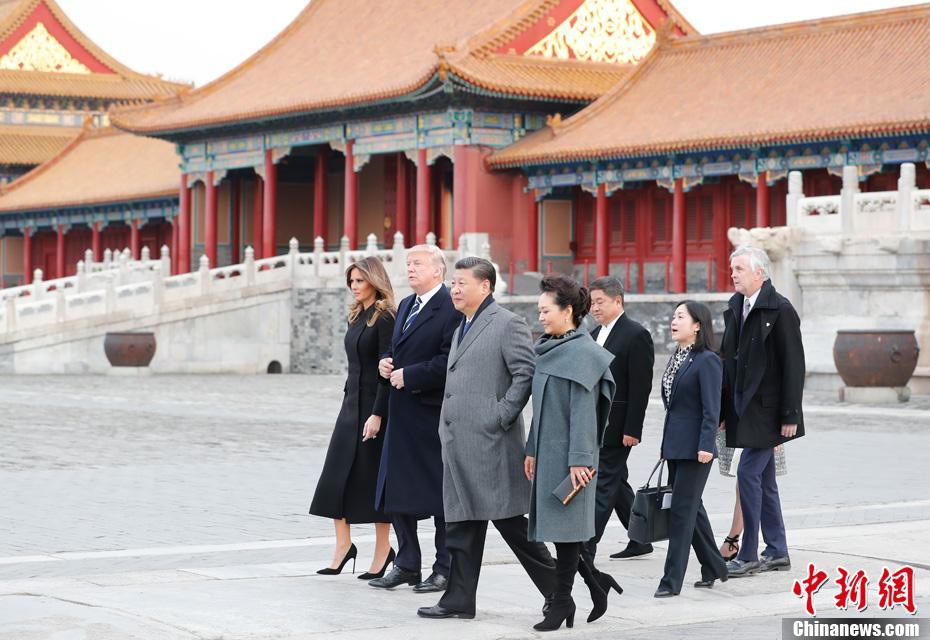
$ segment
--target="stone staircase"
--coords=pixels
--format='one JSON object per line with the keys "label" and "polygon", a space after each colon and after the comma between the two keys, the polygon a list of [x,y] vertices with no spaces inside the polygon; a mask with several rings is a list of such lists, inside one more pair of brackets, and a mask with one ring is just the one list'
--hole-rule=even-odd
{"label": "stone staircase", "polygon": [[[292,343],[301,343],[301,326],[309,326],[294,315],[296,301],[308,299],[300,292],[310,290],[327,293],[338,316],[327,321],[327,326],[343,324],[346,299],[344,273],[348,264],[368,256],[377,256],[384,262],[399,297],[407,291],[404,238],[398,232],[392,249],[378,249],[373,233],[364,249],[349,250],[348,239],[343,237],[339,251],[324,251],[322,238],[315,241],[313,251],[300,253],[297,239],[290,240],[288,253],[255,261],[252,247],[247,248],[242,264],[211,268],[205,256],[200,258],[198,271],[170,276],[170,260],[167,247],[163,247],[159,259],[151,259],[144,249],[141,261],[130,260],[128,251],[105,254],[103,262],[94,263],[89,255],[77,265],[76,276],[43,281],[41,270],[36,270],[33,284],[0,290],[0,373],[103,373],[121,371],[110,367],[103,354],[103,337],[110,331],[154,331],[158,345],[150,370],[156,372],[208,372],[253,373],[276,369],[291,371]],[[459,251],[445,251],[448,268],[467,250],[461,246]],[[307,364],[304,352],[302,369],[327,370]],[[428,242],[435,244],[435,236],[429,233]],[[318,313],[312,306],[302,313]]]}

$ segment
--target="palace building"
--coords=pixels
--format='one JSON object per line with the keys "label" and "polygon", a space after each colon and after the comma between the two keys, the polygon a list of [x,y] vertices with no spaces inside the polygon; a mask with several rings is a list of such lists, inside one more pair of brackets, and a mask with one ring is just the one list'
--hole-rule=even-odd
{"label": "palace building", "polygon": [[[307,250],[318,237],[333,250],[344,236],[356,248],[372,233],[387,248],[400,230],[408,246],[434,232],[441,248],[455,248],[463,234],[486,234],[494,261],[513,273],[570,272],[585,278],[610,272],[621,275],[632,291],[729,290],[727,228],[791,224],[785,207],[788,171],[802,171],[805,196],[837,194],[844,165],[857,167],[862,192],[893,189],[899,163],[917,162],[917,187],[930,186],[927,158],[930,124],[926,58],[930,52],[930,7],[924,5],[706,36],[699,34],[667,0],[313,0],[287,28],[248,60],[210,84],[161,99],[111,108],[110,123],[128,134],[88,134],[65,155],[75,156],[141,135],[177,149],[174,207],[150,196],[149,183],[134,185],[130,166],[107,200],[71,207],[61,199],[54,207],[37,196],[53,171],[35,178],[16,200],[16,184],[0,200],[0,217],[9,241],[18,227],[62,243],[54,232],[66,217],[90,231],[79,242],[92,244],[97,222],[104,237],[94,246],[109,246],[107,229],[123,229],[113,242],[133,240],[133,220],[164,226],[155,235],[169,240],[176,271],[187,272],[201,254],[214,266],[238,262],[249,244],[259,259],[285,251],[292,236]],[[4,263],[24,270],[52,259],[35,246]],[[53,6],[32,0],[17,6]]]}
{"label": "palace building", "polygon": [[[55,158],[80,134],[87,121],[92,126],[106,125],[108,109],[118,105],[135,105],[187,90],[189,86],[138,73],[120,64],[80,31],[54,0],[0,0],[0,188],[37,166]],[[55,252],[59,227],[66,226],[67,269],[73,272],[74,262],[70,258],[83,252],[90,229],[96,220],[106,236],[125,234],[109,218],[54,210],[16,210],[15,214],[0,215],[0,285],[14,283],[23,279],[24,235],[30,236],[34,256]],[[45,269],[47,278],[66,274],[55,270],[56,258],[48,262],[37,260],[36,266]],[[93,188],[93,182],[107,181],[108,175],[86,175],[92,181],[85,186]]]}

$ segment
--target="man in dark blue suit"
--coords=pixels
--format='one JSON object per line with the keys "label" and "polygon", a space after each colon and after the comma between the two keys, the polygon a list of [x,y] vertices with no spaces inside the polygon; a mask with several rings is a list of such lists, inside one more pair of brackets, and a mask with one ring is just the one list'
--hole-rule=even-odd
{"label": "man in dark blue suit", "polygon": [[[724,392],[721,419],[726,432],[726,446],[742,449],[737,476],[744,527],[744,540],[737,557],[727,565],[730,577],[741,577],[760,572],[789,570],[791,565],[775,472],[774,447],[805,435],[802,404],[805,375],[805,361],[799,317],[792,304],[775,290],[770,281],[771,264],[766,252],[754,247],[740,246],[731,255],[731,274],[735,291],[724,314],[725,329],[721,350],[724,366]],[[760,557],[758,553],[758,540],[760,529],[766,545]]]}
{"label": "man in dark blue suit", "polygon": [[[369,582],[372,587],[391,589],[403,584],[415,585],[414,591],[422,593],[445,591],[450,569],[450,555],[446,548],[442,495],[443,469],[441,447],[438,430],[445,383],[447,360],[454,332],[461,319],[443,282],[446,268],[443,253],[434,245],[418,245],[408,250],[407,263],[408,282],[415,293],[400,302],[391,347],[379,364],[379,373],[390,381],[392,388],[389,400],[388,423],[378,476],[376,505],[391,517],[398,543],[398,551],[392,571],[383,577]],[[421,580],[421,555],[417,532],[417,520],[434,518],[436,556],[431,575],[425,580]]]}

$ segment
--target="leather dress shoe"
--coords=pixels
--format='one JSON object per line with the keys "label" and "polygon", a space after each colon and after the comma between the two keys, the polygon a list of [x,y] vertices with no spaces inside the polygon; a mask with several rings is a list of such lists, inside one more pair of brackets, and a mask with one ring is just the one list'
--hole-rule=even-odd
{"label": "leather dress shoe", "polygon": [[654,598],[665,598],[674,596],[679,595],[674,592],[664,587],[659,587],[654,594]]}
{"label": "leather dress shoe", "polygon": [[[703,579],[695,582],[694,585],[695,588],[704,588],[709,589],[713,588],[716,579]],[[729,579],[729,575],[720,578],[721,582],[725,582]]]}
{"label": "leather dress shoe", "polygon": [[648,554],[653,552],[653,546],[650,544],[642,544],[634,541],[630,541],[625,549],[610,555],[610,558],[619,559],[631,558]]}
{"label": "leather dress shoe", "polygon": [[383,577],[369,581],[368,584],[373,587],[385,589],[392,589],[403,584],[412,585],[417,585],[420,581],[422,577],[421,572],[405,570],[395,565],[389,573]]}
{"label": "leather dress shoe", "polygon": [[726,566],[728,573],[728,577],[733,578],[745,577],[759,572],[761,568],[760,562],[756,561],[744,561],[737,559],[728,562]]}
{"label": "leather dress shoe", "polygon": [[773,558],[763,555],[762,554],[761,561],[760,572],[777,571],[785,571],[790,570],[791,566],[790,557],[786,556],[778,558]]}
{"label": "leather dress shoe", "polygon": [[446,590],[448,581],[447,577],[434,572],[425,580],[414,586],[413,591],[416,593],[429,593],[442,592]]}
{"label": "leather dress shoe", "polygon": [[422,607],[418,609],[417,614],[419,617],[435,619],[455,618],[464,619],[473,619],[476,614],[447,609],[438,604],[430,607]]}

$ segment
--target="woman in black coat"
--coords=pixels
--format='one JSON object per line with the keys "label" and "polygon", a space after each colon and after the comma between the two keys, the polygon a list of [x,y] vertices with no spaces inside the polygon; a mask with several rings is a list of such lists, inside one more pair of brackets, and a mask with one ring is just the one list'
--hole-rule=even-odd
{"label": "woman in black coat", "polygon": [[676,308],[671,323],[671,335],[677,346],[662,378],[662,396],[666,409],[661,455],[668,463],[672,492],[670,512],[668,549],[663,577],[654,595],[658,598],[679,595],[692,546],[701,564],[702,579],[694,584],[699,588],[712,588],[715,579],[727,580],[726,565],[717,548],[709,520],[702,502],[702,496],[716,452],[715,437],[719,422],[722,381],[722,362],[713,350],[714,340],[710,309],[706,305],[692,301],[685,301]]}
{"label": "woman in black coat", "polygon": [[349,560],[353,560],[353,573],[357,549],[351,540],[350,525],[358,523],[375,523],[376,535],[375,553],[369,571],[358,578],[366,580],[381,577],[395,554],[389,539],[389,520],[382,511],[375,509],[375,493],[383,441],[377,437],[387,418],[389,384],[377,373],[380,356],[389,349],[395,321],[395,305],[390,281],[380,259],[369,257],[351,265],[346,272],[346,280],[355,300],[349,308],[345,346],[348,363],[348,374],[343,402],[334,430],[319,481],[310,508],[310,514],[335,519],[336,547],[330,567],[317,571],[327,575],[338,574]]}

